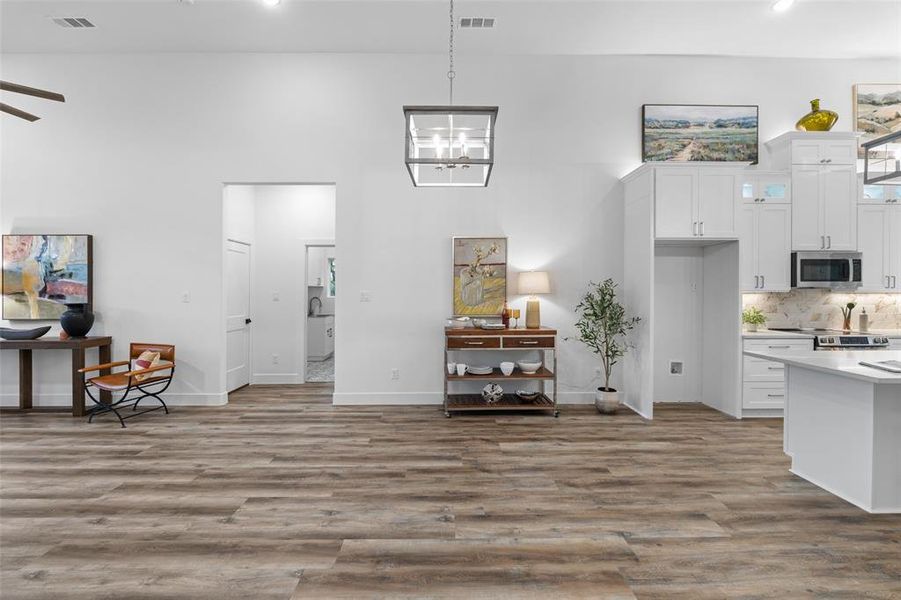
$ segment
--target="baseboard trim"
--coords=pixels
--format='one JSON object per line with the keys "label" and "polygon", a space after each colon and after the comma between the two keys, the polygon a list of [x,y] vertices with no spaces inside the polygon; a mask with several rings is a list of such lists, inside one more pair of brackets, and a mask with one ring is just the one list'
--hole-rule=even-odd
{"label": "baseboard trim", "polygon": [[[439,392],[335,392],[333,396],[333,405],[383,405],[387,406],[394,405],[400,406],[413,405],[443,405],[443,394]],[[588,405],[594,403],[594,392],[560,392],[559,405]]]}
{"label": "baseboard trim", "polygon": [[[168,406],[224,406],[228,404],[227,392],[219,393],[165,393],[161,396]],[[40,408],[72,407],[71,394],[56,393],[46,394],[36,394],[33,398],[33,407]],[[5,393],[0,395],[0,408],[18,408],[18,393]],[[86,407],[92,406],[90,399],[86,399]]]}
{"label": "baseboard trim", "polygon": [[280,384],[287,385],[304,383],[301,375],[296,373],[253,373],[251,379],[251,384],[276,385]]}

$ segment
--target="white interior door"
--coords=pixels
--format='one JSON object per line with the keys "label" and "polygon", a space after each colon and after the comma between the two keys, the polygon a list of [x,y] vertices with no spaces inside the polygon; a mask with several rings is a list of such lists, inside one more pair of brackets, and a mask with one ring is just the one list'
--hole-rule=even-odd
{"label": "white interior door", "polygon": [[227,358],[227,391],[232,391],[250,383],[250,337],[249,332],[250,320],[249,311],[250,279],[250,245],[229,240],[227,244],[226,275],[226,332]]}

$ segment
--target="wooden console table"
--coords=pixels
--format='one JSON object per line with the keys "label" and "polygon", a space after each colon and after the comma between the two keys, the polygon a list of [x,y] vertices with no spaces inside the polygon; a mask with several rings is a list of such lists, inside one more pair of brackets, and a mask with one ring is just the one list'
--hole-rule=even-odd
{"label": "wooden console table", "polygon": [[[85,366],[85,350],[97,346],[99,354],[99,364],[111,363],[111,346],[112,338],[107,336],[91,336],[83,338],[71,338],[64,340],[56,338],[41,338],[33,340],[0,340],[0,350],[19,350],[19,410],[32,409],[33,386],[32,373],[32,350],[71,350],[72,358],[72,415],[78,418],[85,415],[84,375],[77,371]],[[101,392],[101,401],[110,403],[111,397],[109,392]],[[100,370],[100,374],[109,374],[110,370]]]}
{"label": "wooden console table", "polygon": [[[453,411],[488,411],[523,410],[552,411],[555,417],[559,415],[557,408],[557,385],[556,330],[551,328],[489,330],[474,328],[457,329],[445,328],[444,401],[445,416],[450,417]],[[511,352],[519,353],[528,351],[541,357],[542,367],[535,374],[524,374],[517,365],[512,374],[506,377],[500,371],[496,353]],[[446,365],[456,353],[478,351],[482,365],[494,367],[494,371],[488,375],[475,375],[468,373],[461,375],[447,373]],[[489,403],[478,393],[461,394],[449,393],[449,383],[468,382],[497,383],[505,389],[504,397],[496,403]],[[508,384],[514,380],[534,380],[540,383],[540,393],[536,398],[527,400],[506,391],[515,392]],[[547,388],[548,383],[552,384],[552,396]],[[550,364],[547,360],[548,354],[552,360]]]}

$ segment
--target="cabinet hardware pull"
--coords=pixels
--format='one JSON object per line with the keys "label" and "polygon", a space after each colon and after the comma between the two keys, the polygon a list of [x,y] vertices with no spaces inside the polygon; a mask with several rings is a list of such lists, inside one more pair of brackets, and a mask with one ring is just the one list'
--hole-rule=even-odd
{"label": "cabinet hardware pull", "polygon": [[825,249],[825,236],[821,235],[821,249]]}
{"label": "cabinet hardware pull", "polygon": [[786,395],[784,394],[768,394],[768,397],[772,398],[783,397]]}
{"label": "cabinet hardware pull", "polygon": [[697,225],[697,221],[696,221],[694,222],[693,223],[693,235],[696,236],[698,235],[697,231],[698,231]]}
{"label": "cabinet hardware pull", "polygon": [[759,289],[759,276],[757,275],[755,275],[755,289]]}
{"label": "cabinet hardware pull", "polygon": [[896,276],[892,276],[892,280],[893,282],[892,287],[893,289],[897,287],[896,285],[897,283],[897,278]]}
{"label": "cabinet hardware pull", "polygon": [[521,340],[519,341],[520,345],[537,345],[539,341],[535,340],[530,340],[532,341],[526,340]]}
{"label": "cabinet hardware pull", "polygon": [[466,341],[465,344],[468,345],[482,345],[485,343],[482,341],[477,341],[479,342],[473,341]]}
{"label": "cabinet hardware pull", "polygon": [[770,366],[769,365],[768,370],[784,370],[784,366]]}
{"label": "cabinet hardware pull", "polygon": [[761,288],[764,289],[765,289],[765,276],[761,275]]}
{"label": "cabinet hardware pull", "polygon": [[831,249],[831,235],[828,235],[826,236],[827,240],[827,249]]}
{"label": "cabinet hardware pull", "polygon": [[706,235],[704,233],[704,223],[702,220],[700,223],[700,235],[702,236]]}
{"label": "cabinet hardware pull", "polygon": [[886,289],[890,289],[891,287],[891,276],[887,275],[885,277],[886,282],[885,283],[885,287]]}
{"label": "cabinet hardware pull", "polygon": [[786,345],[769,345],[768,348],[771,349],[788,349],[792,346]]}

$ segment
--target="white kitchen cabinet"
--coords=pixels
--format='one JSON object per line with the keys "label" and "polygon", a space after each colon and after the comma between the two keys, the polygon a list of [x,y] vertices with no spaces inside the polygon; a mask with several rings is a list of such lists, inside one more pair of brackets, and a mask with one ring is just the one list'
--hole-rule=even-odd
{"label": "white kitchen cabinet", "polygon": [[901,292],[898,282],[901,277],[901,205],[883,204],[862,204],[858,206],[859,249],[863,256],[863,266],[861,292]]}
{"label": "white kitchen cabinet", "polygon": [[791,141],[791,162],[795,165],[855,165],[857,158],[857,146],[853,140],[841,139],[816,138],[812,139],[795,139]]}
{"label": "white kitchen cabinet", "polygon": [[740,284],[743,292],[768,292],[790,291],[791,287],[790,274],[791,230],[792,212],[790,204],[758,202],[758,204],[741,204],[739,208],[738,227],[740,250]]}
{"label": "white kitchen cabinet", "polygon": [[862,204],[874,204],[881,205],[888,204],[901,205],[901,186],[883,185],[861,185],[861,193],[857,203]]}
{"label": "white kitchen cabinet", "polygon": [[735,239],[736,234],[734,192],[736,184],[736,172],[717,168],[701,168],[689,166],[657,168],[655,175],[655,236],[659,239],[686,239],[707,237],[717,239]]}
{"label": "white kitchen cabinet", "polygon": [[[765,409],[769,411],[768,416],[775,410],[784,409],[785,397],[785,369],[784,364],[748,356],[743,356],[742,365],[742,400],[743,416],[753,416],[753,410]],[[768,338],[754,337],[743,340],[744,351],[775,352],[791,354],[813,351],[813,338],[788,338],[780,337]]]}
{"label": "white kitchen cabinet", "polygon": [[777,174],[749,174],[736,178],[739,184],[737,194],[742,204],[774,203],[791,204],[791,178],[789,174],[779,173]]}
{"label": "white kitchen cabinet", "polygon": [[334,352],[334,316],[322,316],[320,317],[308,317],[307,322],[307,360],[314,361],[323,361],[330,357]]}
{"label": "white kitchen cabinet", "polygon": [[792,169],[792,249],[798,251],[832,250],[839,251],[857,251],[857,201],[857,179],[855,166],[794,165]]}
{"label": "white kitchen cabinet", "polygon": [[901,338],[889,338],[889,348],[892,350],[901,350]]}

